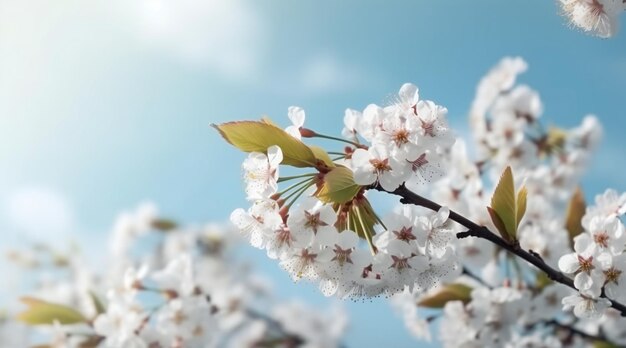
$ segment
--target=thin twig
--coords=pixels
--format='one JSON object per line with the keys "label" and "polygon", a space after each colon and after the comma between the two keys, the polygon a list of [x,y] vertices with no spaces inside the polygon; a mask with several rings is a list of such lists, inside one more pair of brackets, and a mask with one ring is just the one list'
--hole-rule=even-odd
{"label": "thin twig", "polygon": [[567,332],[571,335],[575,335],[580,337],[594,342],[599,341],[614,344],[603,335],[595,335],[587,333],[572,326],[567,325],[559,322],[554,319],[551,320],[544,322],[548,326],[552,326],[559,329],[563,330]]}
{"label": "thin twig", "polygon": [[462,269],[462,274],[476,281],[485,287],[489,289],[492,289],[492,286],[490,285],[483,279],[469,270],[468,268],[464,266]]}

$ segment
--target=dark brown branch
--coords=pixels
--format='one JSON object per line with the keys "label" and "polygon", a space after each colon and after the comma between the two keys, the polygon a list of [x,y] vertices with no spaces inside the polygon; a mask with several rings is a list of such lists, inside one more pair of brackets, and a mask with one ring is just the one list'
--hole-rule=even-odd
{"label": "dark brown branch", "polygon": [[593,342],[606,342],[614,345],[614,343],[609,340],[603,335],[595,335],[587,333],[574,327],[569,325],[563,324],[554,319],[545,322],[546,325],[551,326],[555,328],[566,332],[570,335],[574,336],[574,335]]}
{"label": "dark brown branch", "polygon": [[[510,244],[498,235],[490,231],[487,227],[478,225],[472,221],[455,212],[450,210],[449,218],[468,229],[467,231],[457,233],[457,238],[475,237],[485,239],[497,245],[511,253],[523,259],[545,273],[551,280],[565,285],[577,291],[574,285],[573,280],[561,272],[551,267],[535,252],[531,250],[527,251],[522,249],[518,243]],[[433,211],[438,211],[442,206],[411,191],[402,185],[393,191],[386,191],[379,185],[371,187],[376,190],[390,193],[401,197],[400,202],[406,204],[410,204],[424,207]],[[609,300],[613,308],[620,312],[622,316],[626,317],[626,306],[616,301],[607,298],[604,293],[601,296]]]}
{"label": "dark brown branch", "polygon": [[462,269],[462,274],[476,281],[482,285],[490,289],[492,288],[491,285],[487,284],[484,279],[480,278],[480,277],[469,270],[468,268],[464,267]]}

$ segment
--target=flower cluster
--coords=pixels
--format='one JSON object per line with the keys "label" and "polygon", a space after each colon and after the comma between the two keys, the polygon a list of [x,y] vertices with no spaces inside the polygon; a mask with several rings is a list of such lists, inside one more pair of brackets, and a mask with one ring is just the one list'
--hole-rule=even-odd
{"label": "flower cluster", "polygon": [[[345,115],[343,133],[347,139],[334,139],[350,144],[342,152],[328,153],[338,155],[333,162],[327,154],[313,166],[318,172],[293,176],[280,177],[280,166],[287,158],[281,146],[271,145],[262,152],[253,150],[243,164],[246,198],[253,204],[248,210],[236,209],[230,219],[242,232],[253,246],[267,251],[268,257],[278,260],[280,264],[295,280],[304,279],[317,282],[321,291],[328,296],[356,298],[398,293],[406,287],[423,291],[455,276],[459,270],[452,245],[454,234],[447,207],[433,214],[425,214],[410,210],[394,213],[384,219],[379,218],[366,196],[366,189],[376,187],[392,192],[401,185],[416,188],[443,175],[441,156],[449,151],[455,139],[447,125],[446,116],[447,110],[431,101],[420,100],[417,87],[407,83],[401,87],[396,102],[386,107],[368,105],[363,112],[348,109]],[[301,108],[291,107],[288,114],[294,125],[287,128],[283,136],[303,146],[302,139],[311,137],[332,138],[304,128],[305,114]],[[279,192],[278,183],[295,179],[302,180]]]}
{"label": "flower cluster", "polygon": [[603,38],[608,38],[614,36],[617,32],[619,26],[618,17],[626,8],[626,4],[621,0],[559,0],[563,15],[569,20],[572,25],[590,34]]}
{"label": "flower cluster", "polygon": [[354,172],[355,182],[360,185],[380,184],[386,191],[393,191],[404,182],[410,188],[414,188],[426,182],[430,182],[443,176],[440,155],[451,147],[455,139],[447,124],[447,109],[428,100],[420,100],[417,87],[411,84],[405,84],[400,89],[397,102],[385,108],[372,104],[366,107],[362,113],[354,110],[347,110],[344,119],[344,134],[349,133],[356,140],[358,135],[371,144],[367,149],[359,147],[351,155],[350,167]]}
{"label": "flower cluster", "polygon": [[582,219],[583,232],[574,238],[574,252],[561,256],[558,263],[560,269],[565,273],[574,275],[574,284],[580,293],[562,299],[565,307],[572,308],[576,316],[583,317],[600,317],[610,305],[609,300],[600,297],[601,293],[605,293],[608,298],[622,302],[626,300],[626,255],[624,251],[626,247],[626,229],[619,217],[626,213],[626,193],[619,195],[614,190],[607,190],[605,193],[596,197],[596,205],[589,207]]}
{"label": "flower cluster", "polygon": [[[42,276],[50,270],[55,273],[54,281],[45,281],[24,301],[29,307],[17,317],[42,333],[33,335],[27,328],[11,321],[0,321],[1,345],[9,341],[13,347],[30,345],[32,337],[48,337],[53,341],[46,344],[51,347],[173,347],[270,346],[339,347],[347,322],[347,317],[341,308],[333,308],[331,314],[335,318],[331,325],[323,319],[329,314],[311,308],[300,302],[278,302],[272,296],[267,280],[251,273],[250,266],[233,256],[239,240],[231,228],[215,225],[183,227],[170,220],[161,218],[153,204],[143,204],[134,212],[121,214],[113,227],[109,274],[98,274],[87,269],[77,253],[73,252],[68,255],[38,246],[38,259],[28,252],[12,252],[13,260],[33,271],[41,270]],[[141,243],[150,240],[154,248],[137,248]],[[55,257],[44,257],[47,253]]]}

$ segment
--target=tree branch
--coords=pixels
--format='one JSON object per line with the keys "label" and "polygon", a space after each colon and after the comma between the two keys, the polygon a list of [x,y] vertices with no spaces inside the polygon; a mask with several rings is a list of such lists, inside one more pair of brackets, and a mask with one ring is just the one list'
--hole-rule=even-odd
{"label": "tree branch", "polygon": [[566,332],[570,335],[575,335],[587,340],[594,342],[605,342],[617,346],[617,345],[609,340],[603,335],[595,335],[587,333],[572,326],[567,325],[561,323],[554,319],[545,322],[545,325],[554,327],[555,328]]}
{"label": "tree branch", "polygon": [[[478,225],[472,221],[455,212],[450,210],[449,218],[468,229],[467,231],[457,233],[457,238],[475,237],[485,239],[497,245],[511,253],[523,259],[545,273],[551,280],[565,285],[577,291],[574,285],[573,280],[561,272],[551,267],[541,258],[539,254],[531,250],[527,251],[522,249],[518,243],[510,244],[498,235],[490,231],[487,227]],[[411,191],[402,185],[393,191],[386,191],[379,184],[371,187],[376,190],[393,194],[401,197],[400,202],[406,204],[410,204],[424,207],[433,211],[438,211],[442,206]],[[601,297],[607,298],[613,308],[620,312],[622,316],[626,317],[626,306],[618,302],[608,298],[602,293]]]}

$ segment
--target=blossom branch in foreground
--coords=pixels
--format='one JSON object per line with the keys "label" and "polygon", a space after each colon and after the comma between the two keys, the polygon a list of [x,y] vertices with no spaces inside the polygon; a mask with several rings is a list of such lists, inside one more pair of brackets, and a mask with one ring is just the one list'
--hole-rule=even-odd
{"label": "blossom branch in foreground", "polygon": [[[457,238],[475,237],[485,239],[495,244],[513,254],[525,260],[546,274],[551,280],[565,285],[576,290],[573,280],[561,272],[551,267],[536,253],[531,250],[527,251],[521,248],[518,243],[510,244],[502,238],[489,230],[486,226],[481,226],[451,210],[448,218],[467,228],[467,231],[457,233]],[[401,197],[400,202],[406,204],[421,206],[434,211],[438,211],[441,207],[440,205],[411,191],[402,185],[393,191],[386,191],[379,184],[371,187],[376,190],[390,193]],[[626,317],[626,305],[608,298],[603,293],[601,297],[608,299],[612,307],[620,312],[622,316]]]}

